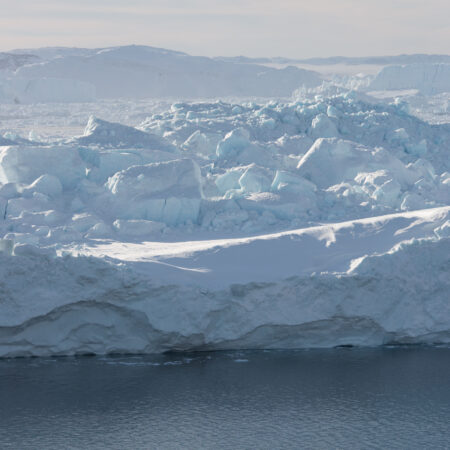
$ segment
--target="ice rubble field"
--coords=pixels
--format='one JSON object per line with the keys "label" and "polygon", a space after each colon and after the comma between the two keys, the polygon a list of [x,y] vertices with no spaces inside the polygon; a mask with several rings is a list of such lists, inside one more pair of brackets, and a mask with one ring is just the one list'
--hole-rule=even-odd
{"label": "ice rubble field", "polygon": [[25,137],[11,131],[0,136],[0,273],[0,356],[127,352],[131,353],[240,348],[287,348],[398,343],[450,343],[450,125],[425,122],[409,114],[410,109],[404,101],[377,100],[365,94],[339,89],[334,92],[318,89],[315,96],[306,92],[289,102],[179,102],[163,108],[133,126],[110,122],[91,116],[82,136],[40,137],[38,133]]}

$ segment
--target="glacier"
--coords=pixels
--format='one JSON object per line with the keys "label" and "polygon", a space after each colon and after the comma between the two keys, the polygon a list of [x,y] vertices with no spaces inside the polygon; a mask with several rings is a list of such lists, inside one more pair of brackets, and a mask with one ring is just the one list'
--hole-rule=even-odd
{"label": "glacier", "polygon": [[[253,91],[247,85],[263,66],[192,57],[176,52],[134,46],[108,49],[39,49],[26,58],[7,59],[0,79],[0,98],[3,120],[0,130],[0,357],[124,353],[157,353],[165,351],[329,347],[345,345],[374,346],[389,344],[450,344],[450,120],[433,109],[435,102],[443,102],[448,88],[421,63],[406,77],[395,65],[387,66],[376,76],[324,79],[321,74],[265,69]],[[170,83],[163,89],[148,78],[148,90],[142,89],[143,71],[131,73],[136,62],[159,62],[183,91],[173,91],[177,101],[168,98]],[[206,67],[228,77],[227,90],[206,92],[207,81],[196,75]],[[10,87],[35,78],[36,96],[14,103]],[[112,66],[118,69],[102,92],[98,85]],[[120,91],[117,79],[127,70],[129,86]],[[89,67],[82,79],[77,71],[81,60]],[[173,75],[184,67],[191,81]],[[399,93],[393,90],[420,89],[423,94]],[[136,94],[162,97],[136,100]],[[287,72],[293,81],[280,87]],[[266,85],[274,88],[261,95]],[[107,99],[91,101],[98,95]]]}

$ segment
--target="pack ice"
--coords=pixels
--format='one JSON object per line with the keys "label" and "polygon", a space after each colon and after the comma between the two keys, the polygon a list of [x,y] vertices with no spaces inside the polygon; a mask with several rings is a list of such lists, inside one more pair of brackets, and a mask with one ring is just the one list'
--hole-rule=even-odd
{"label": "pack ice", "polygon": [[[410,115],[401,100],[390,103],[354,91],[305,91],[290,102],[203,101],[174,103],[136,121],[133,126],[90,117],[81,136],[25,137],[10,129],[0,140],[0,356],[146,353],[182,350],[325,347],[342,345],[425,344],[450,343],[450,124],[433,125]],[[69,56],[110,61],[115,52]],[[61,67],[58,58],[51,67]]]}

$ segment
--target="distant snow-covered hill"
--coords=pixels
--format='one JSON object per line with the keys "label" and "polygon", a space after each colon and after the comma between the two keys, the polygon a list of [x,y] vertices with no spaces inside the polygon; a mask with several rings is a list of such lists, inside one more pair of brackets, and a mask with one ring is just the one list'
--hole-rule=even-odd
{"label": "distant snow-covered hill", "polygon": [[10,53],[0,52],[0,71],[14,71],[23,65],[37,62],[39,61],[39,57],[33,54],[23,53]]}
{"label": "distant snow-covered hill", "polygon": [[95,53],[101,49],[96,48],[94,49],[71,47],[42,47],[44,48],[24,49],[16,49],[9,52],[11,54],[18,55],[25,54],[29,54],[33,55],[38,58],[42,61],[48,61],[56,58],[70,56],[87,56]]}

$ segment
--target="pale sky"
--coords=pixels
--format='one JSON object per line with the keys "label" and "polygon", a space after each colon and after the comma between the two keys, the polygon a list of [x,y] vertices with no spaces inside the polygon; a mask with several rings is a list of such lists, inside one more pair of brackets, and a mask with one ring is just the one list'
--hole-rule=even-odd
{"label": "pale sky", "polygon": [[133,44],[142,44],[182,51],[196,55],[219,56],[245,55],[250,56],[282,56],[302,58],[316,56],[356,56],[389,55],[404,53],[439,53],[450,54],[450,0],[0,0],[0,50],[49,46],[98,47]]}

